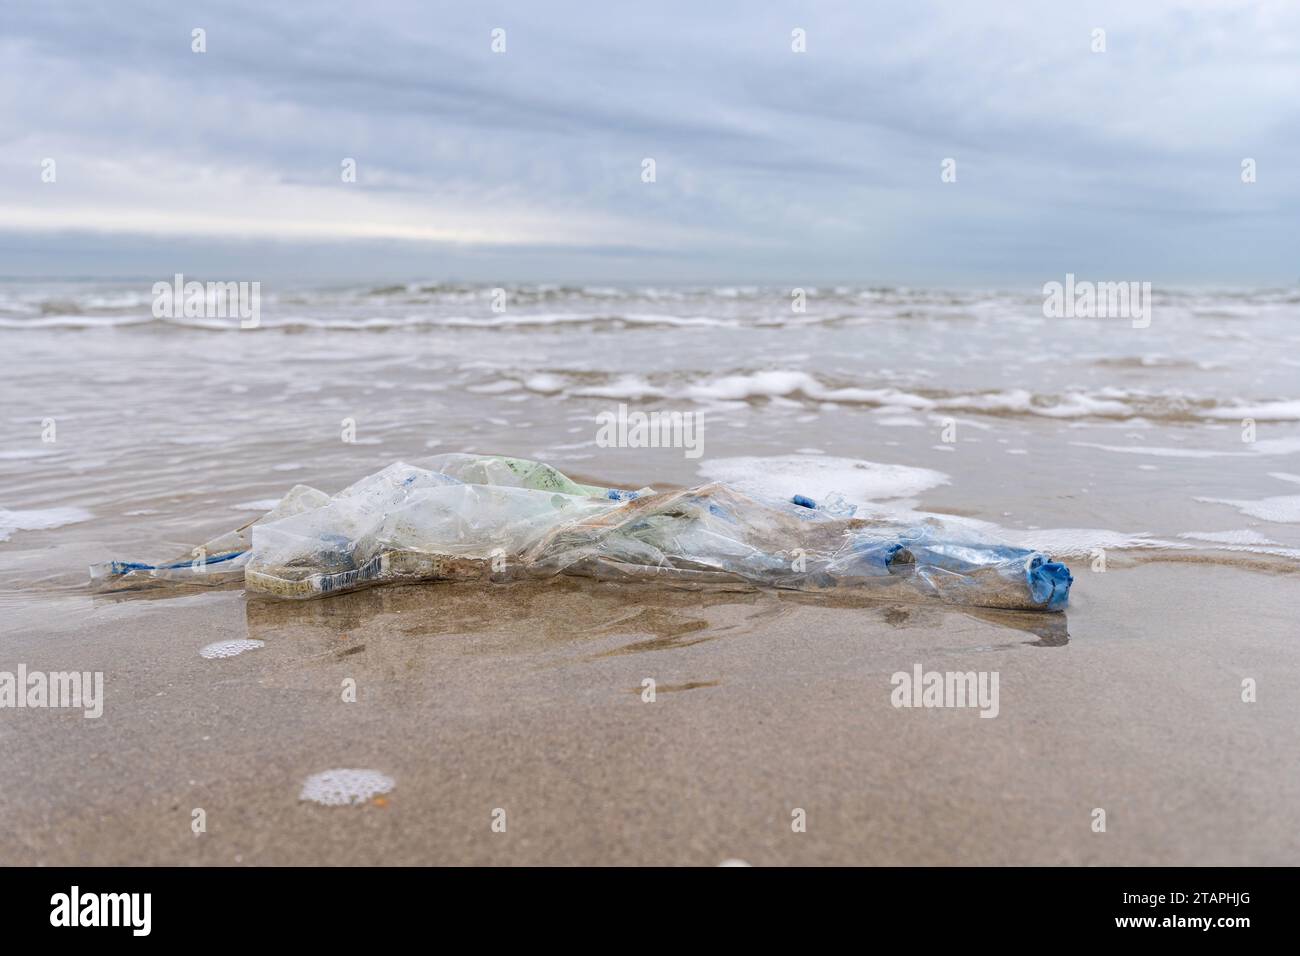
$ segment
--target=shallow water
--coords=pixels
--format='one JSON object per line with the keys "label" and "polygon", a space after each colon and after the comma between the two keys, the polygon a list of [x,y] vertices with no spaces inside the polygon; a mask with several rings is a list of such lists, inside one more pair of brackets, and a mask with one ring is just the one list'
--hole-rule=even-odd
{"label": "shallow water", "polygon": [[[795,312],[787,289],[508,288],[501,313],[489,288],[447,285],[263,290],[260,328],[242,330],[237,319],[154,319],[150,281],[111,283],[0,283],[0,336],[7,358],[0,399],[0,569],[12,588],[79,586],[93,560],[164,558],[253,518],[299,481],[331,492],[393,461],[460,449],[546,459],[568,473],[631,487],[725,480],[772,495],[842,493],[861,507],[897,514],[928,510],[958,516],[1016,543],[1092,560],[1160,549],[1231,559],[1256,554],[1290,563],[1300,552],[1300,289],[1155,292],[1150,328],[1135,328],[1128,319],[1045,318],[1041,293],[841,287],[807,290],[807,311]],[[701,413],[702,455],[679,448],[599,447],[597,414],[631,410]]]}

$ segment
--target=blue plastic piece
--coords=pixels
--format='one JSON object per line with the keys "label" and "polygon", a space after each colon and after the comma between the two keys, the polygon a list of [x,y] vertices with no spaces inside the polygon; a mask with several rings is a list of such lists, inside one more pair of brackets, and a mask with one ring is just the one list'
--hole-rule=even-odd
{"label": "blue plastic piece", "polygon": [[1034,600],[1052,610],[1063,610],[1067,605],[1070,586],[1073,582],[1073,577],[1064,563],[1046,560],[1043,555],[1037,553],[1027,566],[1026,574],[1028,586]]}
{"label": "blue plastic piece", "polygon": [[246,553],[245,549],[214,556],[207,557],[202,561],[184,561],[160,565],[153,565],[139,562],[111,561],[111,574],[124,574],[130,571],[174,570],[199,565],[208,566],[232,560]]}

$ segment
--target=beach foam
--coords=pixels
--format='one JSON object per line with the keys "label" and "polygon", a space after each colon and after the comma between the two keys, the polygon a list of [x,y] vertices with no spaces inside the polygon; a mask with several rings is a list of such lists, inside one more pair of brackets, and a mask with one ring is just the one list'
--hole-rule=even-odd
{"label": "beach foam", "polygon": [[1224,544],[1243,546],[1259,545],[1264,546],[1276,546],[1278,543],[1250,529],[1235,530],[1214,532],[1185,532],[1178,534],[1180,538]]}
{"label": "beach foam", "polygon": [[246,652],[259,649],[265,646],[265,641],[249,639],[232,639],[209,644],[200,649],[199,653],[202,658],[212,660],[230,658]]}
{"label": "beach foam", "polygon": [[303,784],[299,799],[317,803],[324,806],[353,806],[363,804],[377,796],[391,792],[395,786],[395,781],[376,770],[343,768],[329,770],[310,776]]}
{"label": "beach foam", "polygon": [[841,494],[850,502],[862,506],[884,499],[909,498],[935,487],[949,483],[949,476],[936,470],[823,455],[787,455],[789,456],[723,458],[706,461],[699,467],[699,473],[710,480],[725,482],[748,494],[788,501],[795,493],[819,500],[834,492]]}
{"label": "beach foam", "polygon": [[1004,529],[1001,534],[1009,542],[1062,557],[1087,556],[1097,551],[1187,547],[1153,538],[1147,532],[1124,532],[1107,529],[1079,528],[1051,528],[1047,529],[1018,530]]}
{"label": "beach foam", "polygon": [[1238,509],[1242,514],[1269,522],[1282,523],[1293,523],[1300,522],[1300,494],[1289,496],[1276,496],[1259,499],[1229,499],[1205,497],[1198,497],[1194,500],[1201,502],[1229,505]]}
{"label": "beach foam", "polygon": [[[1038,417],[1079,422],[1105,420],[1146,424],[1151,421],[1198,422],[1225,422],[1252,416],[1262,421],[1284,421],[1300,417],[1300,402],[1277,402],[1256,406],[1224,405],[1211,396],[1168,392],[1154,393],[1111,386],[1090,389],[1074,387],[1055,393],[1024,388],[980,389],[907,388],[891,383],[895,373],[885,371],[872,375],[873,381],[859,383],[812,371],[788,367],[738,371],[722,375],[691,373],[686,377],[624,373],[601,379],[591,369],[505,372],[511,377],[467,385],[471,392],[513,391],[520,384],[529,391],[549,395],[636,400],[651,398],[671,398],[709,405],[767,403],[768,407],[781,405],[858,406],[876,409],[881,415],[903,416],[915,412],[938,413],[964,412],[997,417]],[[918,371],[913,378],[926,378],[926,373]]]}
{"label": "beach foam", "polygon": [[76,507],[56,507],[47,509],[23,510],[16,511],[0,508],[0,541],[7,541],[16,531],[46,530],[86,521],[93,517],[92,513],[84,509]]}
{"label": "beach foam", "polygon": [[1300,420],[1300,400],[1287,400],[1248,405],[1242,405],[1214,408],[1204,411],[1203,415],[1208,418],[1237,420],[1249,418],[1264,421],[1281,421]]}

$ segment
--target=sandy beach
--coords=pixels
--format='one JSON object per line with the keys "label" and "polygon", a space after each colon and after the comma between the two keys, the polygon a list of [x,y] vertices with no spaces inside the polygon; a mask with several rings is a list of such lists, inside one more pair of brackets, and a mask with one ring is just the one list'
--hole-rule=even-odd
{"label": "sandy beach", "polygon": [[[9,864],[715,864],[734,858],[753,864],[1294,864],[1300,854],[1298,678],[1291,607],[1300,590],[1296,574],[1156,562],[1080,577],[1067,615],[966,612],[927,604],[833,604],[785,593],[651,592],[584,580],[478,588],[458,585],[377,589],[304,604],[249,601],[237,590],[165,599],[63,596],[11,623],[0,662],[56,669],[73,659],[107,675],[104,717],[31,710],[1,724],[0,859]],[[974,711],[892,707],[890,675],[925,668],[1000,672],[1001,711],[991,720]],[[298,800],[306,777],[336,767],[377,769],[396,783],[390,794],[358,807],[323,807]],[[224,660],[199,656],[210,642],[248,638],[265,645]],[[1258,680],[1258,702],[1242,703],[1241,681]],[[1092,831],[1092,811],[1107,810],[1106,833]],[[196,807],[206,811],[206,833],[190,830]],[[806,832],[791,830],[794,810],[806,810]],[[343,703],[340,687],[354,679],[357,701]],[[654,703],[641,699],[646,677],[658,684]],[[505,810],[506,832],[491,829],[497,809]]]}

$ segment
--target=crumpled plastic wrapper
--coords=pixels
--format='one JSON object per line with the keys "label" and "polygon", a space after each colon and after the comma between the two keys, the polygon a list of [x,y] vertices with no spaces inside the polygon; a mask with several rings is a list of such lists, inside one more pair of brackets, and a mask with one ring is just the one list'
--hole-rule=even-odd
{"label": "crumpled plastic wrapper", "polygon": [[101,590],[242,582],[249,593],[289,599],[315,598],[382,584],[470,580],[486,583],[566,574],[685,587],[771,587],[813,592],[849,588],[901,591],[949,604],[1058,612],[1066,607],[1072,578],[1067,568],[1043,553],[961,535],[937,526],[907,526],[855,517],[839,496],[821,504],[798,494],[789,501],[760,500],[719,483],[660,493],[648,488],[632,491],[579,484],[545,463],[503,457],[450,454],[427,459],[419,465],[396,463],[332,496],[298,485],[267,515],[176,560],[159,565],[116,561],[91,567],[92,585]]}

